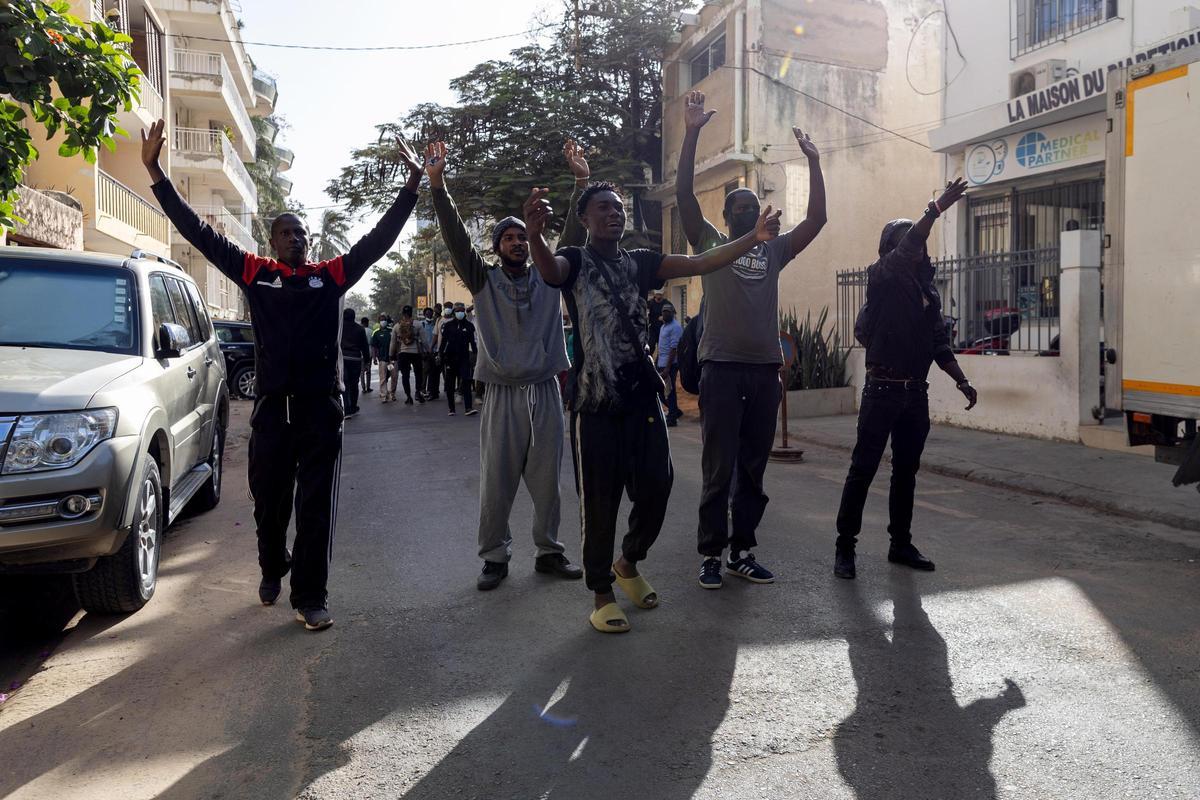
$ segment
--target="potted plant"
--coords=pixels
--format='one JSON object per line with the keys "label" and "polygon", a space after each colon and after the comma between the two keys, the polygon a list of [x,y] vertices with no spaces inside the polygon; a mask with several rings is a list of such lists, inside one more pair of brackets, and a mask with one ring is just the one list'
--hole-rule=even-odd
{"label": "potted plant", "polygon": [[801,322],[794,310],[780,315],[780,330],[790,334],[796,344],[796,355],[787,376],[789,417],[796,418],[854,413],[855,409],[854,388],[848,385],[847,363],[852,346],[844,346],[833,322],[827,326],[829,307],[824,307],[814,322],[810,311]]}

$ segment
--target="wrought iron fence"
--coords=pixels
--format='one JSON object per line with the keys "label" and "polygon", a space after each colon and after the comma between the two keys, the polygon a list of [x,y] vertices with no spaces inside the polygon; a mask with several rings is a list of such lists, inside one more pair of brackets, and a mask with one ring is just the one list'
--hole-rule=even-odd
{"label": "wrought iron fence", "polygon": [[1102,24],[1117,17],[1118,0],[1010,0],[1013,4],[1011,15],[1010,55],[1014,58]]}
{"label": "wrought iron fence", "polygon": [[[940,292],[955,351],[966,354],[1030,354],[1057,355],[1059,350],[1059,288],[1060,262],[1058,248],[1041,248],[1014,252],[952,257],[935,261],[935,284]],[[842,342],[853,341],[854,321],[865,298],[867,279],[866,268],[837,272],[838,324]]]}

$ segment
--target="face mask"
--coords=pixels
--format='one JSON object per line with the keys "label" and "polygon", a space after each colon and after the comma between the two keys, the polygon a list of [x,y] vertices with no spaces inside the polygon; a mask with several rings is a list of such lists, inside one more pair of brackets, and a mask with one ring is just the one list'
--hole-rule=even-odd
{"label": "face mask", "polygon": [[756,226],[760,212],[752,210],[730,215],[730,225],[731,231],[746,232],[753,229]]}
{"label": "face mask", "polygon": [[446,310],[443,314],[444,318],[448,319],[452,317],[453,313],[451,310]]}
{"label": "face mask", "polygon": [[458,319],[460,320],[465,319],[466,313],[462,311],[457,311],[459,312],[455,312],[454,316]]}

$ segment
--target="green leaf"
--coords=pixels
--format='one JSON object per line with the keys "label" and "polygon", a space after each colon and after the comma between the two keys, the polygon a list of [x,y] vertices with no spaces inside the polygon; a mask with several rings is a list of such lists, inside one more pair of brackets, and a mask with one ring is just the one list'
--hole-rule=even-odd
{"label": "green leaf", "polygon": [[95,149],[91,147],[88,147],[83,150],[84,157],[87,163],[94,165],[97,159],[97,154]]}
{"label": "green leaf", "polygon": [[65,142],[59,146],[58,152],[59,156],[66,158],[72,157],[79,153],[81,148],[77,145],[72,145]]}

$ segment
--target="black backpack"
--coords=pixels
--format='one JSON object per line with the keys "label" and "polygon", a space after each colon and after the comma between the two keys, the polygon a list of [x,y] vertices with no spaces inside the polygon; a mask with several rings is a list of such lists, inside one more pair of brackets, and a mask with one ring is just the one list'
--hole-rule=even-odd
{"label": "black backpack", "polygon": [[698,351],[704,325],[704,313],[702,308],[699,313],[688,323],[683,332],[677,348],[680,384],[684,390],[693,395],[700,395],[700,376],[701,370],[698,358]]}

